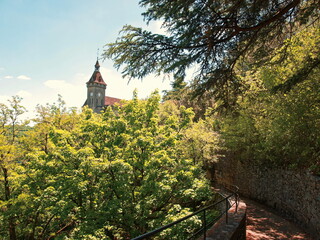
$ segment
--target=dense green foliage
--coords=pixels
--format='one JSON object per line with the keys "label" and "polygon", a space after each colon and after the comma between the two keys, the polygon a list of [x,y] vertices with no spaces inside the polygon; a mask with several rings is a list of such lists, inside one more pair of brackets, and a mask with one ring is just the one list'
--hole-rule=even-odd
{"label": "dense green foliage", "polygon": [[[320,95],[319,66],[296,80],[297,73],[306,70],[314,60],[319,58],[320,50],[320,36],[319,25],[302,30],[284,44],[273,57],[270,61],[263,66],[246,72],[242,78],[247,87],[245,92],[237,102],[237,109],[231,114],[221,120],[221,130],[227,149],[235,153],[238,159],[242,161],[249,161],[253,163],[292,169],[309,169],[316,174],[320,174]],[[294,85],[287,89],[287,85],[296,78]],[[284,58],[282,52],[287,51]]]}
{"label": "dense green foliage", "polygon": [[[199,155],[193,158],[184,148],[184,132],[192,128],[193,111],[170,103],[159,105],[160,96],[154,92],[148,100],[138,100],[136,93],[133,99],[113,109],[109,108],[102,114],[96,114],[85,107],[81,113],[65,108],[63,101],[60,97],[57,104],[38,107],[38,117],[35,125],[32,129],[21,134],[14,130],[18,115],[23,112],[19,104],[19,99],[14,99],[14,105],[10,106],[1,105],[2,134],[1,138],[0,211],[0,236],[5,239],[127,239],[151,230],[191,213],[212,199],[213,194],[205,177]],[[201,221],[197,216],[179,226],[189,232],[198,227]],[[178,229],[162,233],[161,239],[174,239],[173,233]],[[5,113],[9,113],[9,122]],[[181,229],[180,234],[184,234]]]}
{"label": "dense green foliage", "polygon": [[194,119],[196,122],[200,119],[204,119],[207,109],[214,106],[214,100],[212,94],[208,93],[203,94],[200,98],[195,98],[194,95],[192,88],[189,86],[187,84],[183,79],[179,78],[174,81],[171,85],[172,85],[172,89],[164,91],[163,101],[172,101],[179,106],[182,105],[188,108],[192,108],[195,114]]}
{"label": "dense green foliage", "polygon": [[[150,73],[172,73],[175,79],[185,78],[187,68],[196,67],[195,76],[192,84],[193,92],[203,94],[209,90],[216,98],[223,99],[228,106],[235,102],[235,96],[241,92],[241,82],[237,76],[237,61],[250,55],[251,63],[260,63],[276,47],[282,44],[283,40],[291,36],[298,26],[307,24],[319,18],[319,0],[242,0],[238,1],[230,0],[213,1],[209,0],[140,0],[139,4],[146,9],[143,15],[147,22],[159,20],[163,22],[162,27],[166,31],[166,35],[157,34],[129,25],[124,26],[119,37],[115,43],[109,44],[104,56],[113,59],[117,68],[123,67],[122,74],[131,78],[142,78]],[[319,58],[314,63],[318,64]]]}

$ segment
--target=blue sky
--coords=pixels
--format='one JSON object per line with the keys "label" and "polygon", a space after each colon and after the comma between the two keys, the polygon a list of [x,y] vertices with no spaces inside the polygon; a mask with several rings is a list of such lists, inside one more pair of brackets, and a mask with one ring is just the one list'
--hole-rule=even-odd
{"label": "blue sky", "polygon": [[[62,95],[68,106],[81,107],[86,97],[86,83],[92,74],[97,55],[97,49],[100,48],[100,54],[105,44],[115,41],[123,25],[128,24],[135,26],[143,27],[161,34],[161,23],[156,22],[146,26],[141,15],[144,9],[138,7],[138,0],[0,0],[0,30],[1,34],[0,41],[0,102],[4,103],[15,94],[23,97],[22,104],[29,110],[28,117],[32,117],[35,106],[39,104],[53,103],[57,98],[58,94]],[[106,95],[130,100],[133,91],[136,87],[141,98],[145,98],[155,89],[163,90],[170,88],[170,80],[151,76],[143,80],[133,80],[128,84],[128,79],[122,79],[121,73],[117,72],[111,60],[100,61],[102,76],[108,85]]]}

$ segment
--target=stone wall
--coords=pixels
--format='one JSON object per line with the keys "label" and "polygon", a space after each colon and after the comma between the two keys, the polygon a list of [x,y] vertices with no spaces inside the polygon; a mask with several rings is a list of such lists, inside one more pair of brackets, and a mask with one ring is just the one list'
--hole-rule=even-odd
{"label": "stone wall", "polygon": [[226,159],[215,164],[215,169],[214,180],[222,184],[233,184],[238,186],[242,195],[259,201],[275,209],[289,218],[300,224],[305,229],[317,236],[320,236],[320,178],[309,173],[301,171],[300,172],[288,171],[277,169],[273,169],[258,167],[240,162],[235,160]]}
{"label": "stone wall", "polygon": [[[226,221],[226,215],[224,215],[214,224],[212,228],[209,229],[206,233],[206,240],[245,240],[246,238],[246,205],[243,201],[239,201],[238,207],[235,204],[229,209],[228,214],[228,221]],[[202,237],[201,237],[197,240],[201,240],[204,238]]]}

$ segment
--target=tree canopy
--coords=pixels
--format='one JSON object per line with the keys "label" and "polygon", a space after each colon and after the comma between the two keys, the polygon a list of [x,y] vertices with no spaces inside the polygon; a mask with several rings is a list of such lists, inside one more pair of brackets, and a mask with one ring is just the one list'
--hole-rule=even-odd
{"label": "tree canopy", "polygon": [[[320,175],[320,120],[320,84],[319,80],[320,66],[316,68],[309,74],[296,78],[297,82],[291,86],[289,92],[286,87],[296,74],[301,71],[301,66],[306,66],[306,59],[316,59],[320,46],[320,26],[314,26],[298,33],[284,44],[271,59],[261,67],[249,70],[241,77],[246,84],[246,92],[237,100],[236,113],[225,117],[221,119],[221,132],[226,148],[242,162],[286,169],[308,169],[316,175]],[[285,49],[286,57],[282,54]],[[283,90],[278,87],[283,86]],[[271,95],[270,91],[275,91]]]}
{"label": "tree canopy", "polygon": [[[85,107],[80,114],[73,109],[67,109],[61,96],[56,104],[36,107],[38,113],[35,126],[21,134],[21,123],[18,118],[23,112],[19,98],[13,98],[9,106],[2,104],[0,106],[0,189],[0,236],[6,239],[128,239],[154,229],[191,213],[212,200],[214,196],[204,174],[201,154],[214,153],[213,145],[217,138],[214,134],[208,134],[201,140],[189,133],[187,140],[183,137],[186,130],[195,128],[192,123],[193,113],[191,109],[177,106],[169,102],[160,106],[160,95],[155,92],[146,100],[139,100],[136,93],[133,99],[114,109],[108,108],[103,114],[97,114]],[[174,230],[161,233],[160,239],[182,239],[183,235],[196,229],[201,225],[201,217],[194,217]],[[193,141],[194,150],[186,152],[186,143]],[[197,144],[201,147],[202,152],[198,151]],[[205,131],[199,128],[198,132]]]}
{"label": "tree canopy", "polygon": [[[123,67],[123,75],[132,78],[142,78],[150,73],[172,73],[176,79],[184,78],[189,67],[196,66],[197,74],[192,83],[194,93],[201,94],[210,90],[218,98],[226,100],[232,99],[232,94],[240,91],[241,84],[237,75],[237,64],[239,60],[248,59],[250,63],[258,63],[276,47],[280,45],[295,32],[296,27],[307,25],[319,20],[320,0],[310,0],[306,1],[300,0],[222,0],[218,1],[206,0],[141,0],[139,4],[147,10],[142,14],[147,22],[158,20],[163,22],[162,26],[166,31],[166,35],[157,34],[129,25],[124,26],[121,32],[121,36],[113,43],[108,44],[104,56],[113,59],[117,68]],[[300,71],[300,74],[306,74],[319,64],[319,57],[309,61],[313,62],[304,70]]]}

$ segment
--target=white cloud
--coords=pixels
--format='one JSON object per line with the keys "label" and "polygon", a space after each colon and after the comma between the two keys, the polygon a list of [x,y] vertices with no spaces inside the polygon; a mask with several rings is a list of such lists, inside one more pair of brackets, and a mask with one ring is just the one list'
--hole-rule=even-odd
{"label": "white cloud", "polygon": [[76,79],[80,79],[79,78],[83,79],[84,77],[87,78],[88,76],[86,74],[82,73],[76,73],[75,76]]}
{"label": "white cloud", "polygon": [[11,97],[7,95],[0,95],[0,103],[7,104],[9,99],[11,99]]}
{"label": "white cloud", "polygon": [[[26,112],[22,114],[19,118],[19,120],[25,120],[33,118],[34,116],[33,112],[30,112],[30,108],[28,107],[32,106],[34,107],[35,105],[33,101],[35,100],[32,98],[32,94],[27,91],[23,90],[21,90],[12,95],[14,96],[19,95],[17,96],[22,97],[22,100],[21,105],[25,107],[26,107]],[[12,100],[12,96],[6,95],[0,95],[0,103],[4,103],[5,105],[9,106],[10,103],[8,101]]]}
{"label": "white cloud", "polygon": [[12,96],[19,96],[19,97],[23,98],[23,102],[26,98],[29,101],[31,99],[32,95],[30,92],[23,90],[19,90],[21,91],[16,92],[11,96],[7,95],[0,95],[0,102],[6,104],[9,102],[7,101],[12,99]]}
{"label": "white cloud", "polygon": [[157,20],[158,21],[154,21],[150,22],[147,28],[149,30],[154,33],[158,34],[167,35],[166,30],[165,32],[165,28],[162,27],[163,21]]}
{"label": "white cloud", "polygon": [[25,75],[19,75],[17,78],[17,79],[22,80],[31,80],[31,78]]}
{"label": "white cloud", "polygon": [[[157,88],[161,94],[163,90],[171,89],[170,82],[170,78],[168,79],[164,76],[158,76],[150,75],[146,77],[142,80],[137,79],[133,79],[128,83],[128,79],[124,79],[121,77],[121,73],[117,72],[115,69],[111,69],[103,67],[101,67],[100,70],[104,80],[107,84],[106,95],[108,96],[115,97],[123,99],[132,99],[134,89],[138,89],[138,98],[145,98],[149,96]],[[87,86],[83,85],[84,89]]]}
{"label": "white cloud", "polygon": [[137,26],[135,27],[140,27],[145,30],[149,31],[155,34],[157,34],[168,35],[164,27],[162,27],[163,23],[163,21],[159,20],[155,21],[150,21],[148,25],[147,25],[144,23],[139,23],[133,22],[129,25]]}
{"label": "white cloud", "polygon": [[24,90],[21,90],[19,91],[15,94],[23,98],[28,98],[32,96],[33,95],[29,92]]}
{"label": "white cloud", "polygon": [[44,82],[44,85],[52,89],[60,90],[64,90],[67,89],[71,90],[72,84],[68,83],[64,80],[48,80]]}
{"label": "white cloud", "polygon": [[48,80],[43,83],[44,85],[50,89],[51,89],[51,94],[46,91],[49,96],[50,94],[51,98],[52,99],[49,99],[45,100],[51,102],[57,100],[57,95],[60,94],[64,100],[65,100],[68,107],[81,107],[83,104],[86,98],[86,88],[85,81],[82,81],[82,82],[78,79],[79,75],[77,73],[72,80],[72,84],[64,80]]}
{"label": "white cloud", "polygon": [[72,79],[72,84],[77,85],[86,86],[86,82],[90,79],[91,75],[86,74],[82,73],[76,73],[74,76],[73,81]]}
{"label": "white cloud", "polygon": [[3,78],[7,79],[13,79],[13,76],[8,75]]}

